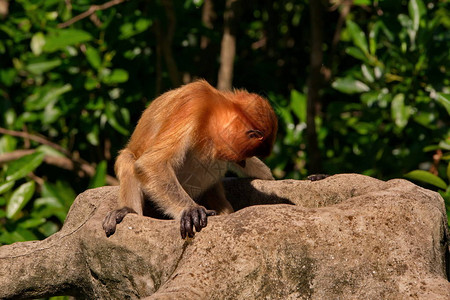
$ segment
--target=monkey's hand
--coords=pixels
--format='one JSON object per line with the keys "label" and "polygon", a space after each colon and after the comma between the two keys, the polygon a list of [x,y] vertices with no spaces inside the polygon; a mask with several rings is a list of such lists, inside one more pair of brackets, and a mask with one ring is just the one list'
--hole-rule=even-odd
{"label": "monkey's hand", "polygon": [[194,235],[194,227],[197,232],[200,232],[202,228],[207,227],[207,217],[216,215],[216,211],[212,210],[207,210],[202,206],[195,206],[185,209],[182,213],[180,223],[180,231],[182,239],[185,239],[188,235],[191,239]]}
{"label": "monkey's hand", "polygon": [[107,214],[103,221],[103,228],[105,232],[107,237],[108,237],[115,233],[117,223],[118,225],[128,213],[137,213],[132,208],[126,207],[124,207],[119,209],[111,211]]}

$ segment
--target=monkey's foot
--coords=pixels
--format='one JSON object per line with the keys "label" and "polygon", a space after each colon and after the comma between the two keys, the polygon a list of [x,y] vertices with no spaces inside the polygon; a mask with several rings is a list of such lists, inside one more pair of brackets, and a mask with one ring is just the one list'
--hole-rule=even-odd
{"label": "monkey's foot", "polygon": [[307,179],[311,181],[316,181],[321,180],[330,176],[331,175],[321,174],[314,174],[307,177]]}
{"label": "monkey's foot", "polygon": [[103,221],[103,228],[105,231],[107,237],[108,237],[114,233],[116,229],[116,225],[119,224],[128,213],[137,213],[131,208],[128,207],[124,207],[119,209],[111,211],[107,214]]}
{"label": "monkey's foot", "polygon": [[180,231],[182,239],[184,239],[188,236],[192,238],[195,234],[194,231],[194,227],[197,232],[200,232],[202,228],[207,227],[207,217],[216,215],[216,211],[212,210],[207,210],[202,206],[196,206],[194,207],[190,207],[184,210],[181,216],[180,225]]}

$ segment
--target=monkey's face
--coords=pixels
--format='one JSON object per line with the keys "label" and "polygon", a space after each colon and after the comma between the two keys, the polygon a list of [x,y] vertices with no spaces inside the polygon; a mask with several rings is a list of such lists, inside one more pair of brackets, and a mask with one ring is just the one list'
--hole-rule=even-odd
{"label": "monkey's face", "polygon": [[275,139],[277,128],[277,118],[272,108],[267,100],[255,94],[243,93],[239,92],[220,108],[216,108],[215,113],[211,120],[212,130],[210,134],[213,140],[216,158],[228,161],[238,162],[253,156],[260,156],[264,157],[270,155]]}
{"label": "monkey's face", "polygon": [[239,119],[235,119],[221,132],[219,134],[216,140],[217,158],[223,160],[237,162],[239,162],[253,156],[267,157],[270,153],[276,136],[272,132],[272,127],[268,134],[266,129],[256,129],[247,123]]}

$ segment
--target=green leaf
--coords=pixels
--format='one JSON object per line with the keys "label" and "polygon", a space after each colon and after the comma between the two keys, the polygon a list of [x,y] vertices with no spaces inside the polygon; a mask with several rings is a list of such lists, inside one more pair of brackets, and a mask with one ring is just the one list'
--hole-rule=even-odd
{"label": "green leaf", "polygon": [[450,138],[445,139],[447,140],[441,140],[439,143],[439,147],[442,149],[446,149],[444,150],[450,151]]}
{"label": "green leaf", "polygon": [[120,29],[121,34],[117,37],[121,40],[125,40],[135,35],[145,31],[152,25],[152,19],[147,19],[141,18],[137,20],[135,24],[130,23],[126,23],[121,26]]}
{"label": "green leaf", "polygon": [[51,103],[58,100],[61,95],[68,92],[72,90],[72,88],[71,84],[66,84],[63,86],[57,87],[53,87],[49,89],[41,95],[33,95],[29,97],[25,100],[25,107],[29,110],[39,110],[44,108],[50,104]]}
{"label": "green leaf", "polygon": [[38,56],[41,54],[46,41],[45,42],[45,37],[43,33],[41,32],[36,32],[31,39],[31,41],[30,46],[33,53],[37,56]]}
{"label": "green leaf", "polygon": [[404,14],[399,14],[397,17],[402,27],[408,31],[409,34],[409,31],[413,30],[413,22],[410,18],[410,17]]}
{"label": "green leaf", "polygon": [[287,125],[292,124],[292,126],[294,122],[293,118],[291,114],[291,110],[288,108],[280,106],[278,106],[277,109],[277,114],[280,115],[281,118]]}
{"label": "green leaf", "polygon": [[447,179],[450,183],[450,161],[447,166],[446,175],[447,175]]}
{"label": "green leaf", "polygon": [[382,25],[381,20],[380,22],[379,20],[375,22],[371,28],[369,34],[369,49],[371,54],[374,55],[375,55],[377,48],[378,41],[377,41],[380,28]]}
{"label": "green leaf", "polygon": [[42,123],[45,124],[51,124],[55,122],[59,119],[62,114],[62,112],[60,108],[53,105],[55,104],[51,103],[45,107],[43,114]]}
{"label": "green leaf", "polygon": [[87,32],[82,30],[76,29],[59,29],[49,33],[45,38],[46,42],[43,48],[43,52],[53,52],[64,49],[68,46],[75,45],[92,40],[92,36]]}
{"label": "green leaf", "polygon": [[2,135],[4,136],[0,137],[0,154],[11,152],[16,149],[17,144],[17,140],[16,138],[9,135]]}
{"label": "green leaf", "polygon": [[54,210],[61,209],[65,207],[63,205],[57,198],[53,197],[42,197],[37,199],[34,202],[34,207],[36,208],[45,207],[43,206],[48,207]]}
{"label": "green leaf", "polygon": [[38,167],[42,162],[44,158],[45,154],[40,152],[37,152],[24,156],[10,163],[7,170],[6,175],[6,181],[12,181],[17,180],[24,177]]}
{"label": "green leaf", "polygon": [[393,99],[391,105],[391,114],[396,126],[400,128],[404,128],[407,124],[410,116],[411,114],[411,108],[405,105],[404,100],[406,95],[402,94],[397,94]]}
{"label": "green leaf", "polygon": [[394,41],[395,37],[394,33],[392,33],[390,29],[386,26],[384,22],[381,21],[381,28],[384,34],[389,41],[392,42]]}
{"label": "green leaf", "polygon": [[98,146],[99,144],[99,128],[97,124],[93,125],[90,131],[86,136],[87,140],[94,146]]}
{"label": "green leaf", "polygon": [[440,145],[429,145],[423,148],[424,153],[425,152],[430,152],[434,151],[433,152],[439,149],[442,149],[438,146]]}
{"label": "green leaf", "polygon": [[115,113],[118,109],[115,103],[111,102],[107,102],[106,105],[105,110],[105,114],[107,118],[107,122],[115,129],[119,132],[124,135],[128,135],[129,134],[128,130],[121,125],[117,119],[115,115]]}
{"label": "green leaf", "polygon": [[19,35],[18,31],[15,30],[15,27],[11,26],[3,25],[5,24],[0,24],[0,31],[2,31],[8,35],[12,38],[14,38],[18,33]]}
{"label": "green leaf", "polygon": [[46,219],[44,218],[31,218],[20,222],[18,226],[22,228],[29,229],[35,228],[41,225],[46,222]]}
{"label": "green leaf", "polygon": [[368,82],[373,83],[374,81],[374,76],[373,71],[368,68],[366,64],[362,64],[361,66],[361,70],[363,75]]}
{"label": "green leaf", "polygon": [[426,8],[424,4],[421,0],[410,0],[408,4],[408,7],[409,15],[413,23],[413,28],[416,34],[420,26],[421,20],[425,14],[426,12]]}
{"label": "green leaf", "polygon": [[420,124],[425,127],[434,130],[432,129],[436,129],[435,125],[436,116],[435,118],[435,113],[432,112],[420,111],[419,112],[413,115],[414,121]]}
{"label": "green leaf", "polygon": [[370,89],[367,85],[360,81],[352,78],[347,77],[345,78],[338,78],[332,83],[332,87],[339,91],[347,94],[351,94],[365,92],[369,91]]}
{"label": "green leaf", "polygon": [[9,125],[7,126],[13,128],[18,125],[17,124],[16,122],[17,118],[16,111],[12,108],[8,108],[10,109],[6,109],[3,114],[4,115],[5,125]]}
{"label": "green leaf", "polygon": [[54,148],[47,145],[41,145],[37,147],[36,150],[45,154],[49,156],[61,157],[65,157],[65,155],[59,151]]}
{"label": "green leaf", "polygon": [[39,231],[46,236],[49,236],[55,233],[59,230],[59,226],[53,222],[46,222],[41,226],[39,227]]}
{"label": "green leaf", "polygon": [[437,97],[437,101],[443,105],[447,111],[447,112],[450,116],[450,94],[438,93]]}
{"label": "green leaf", "polygon": [[69,209],[75,198],[76,194],[68,183],[64,181],[57,181],[56,184],[45,182],[42,188],[41,196],[45,198],[52,197],[56,199],[67,209]]}
{"label": "green leaf", "polygon": [[95,175],[92,177],[89,185],[89,188],[94,188],[103,186],[106,184],[107,166],[107,162],[104,160],[97,165],[97,166]]}
{"label": "green leaf", "polygon": [[31,231],[27,229],[19,227],[17,227],[14,231],[10,233],[13,240],[13,242],[22,241],[38,240],[35,234]]}
{"label": "green leaf", "polygon": [[95,70],[96,68],[96,70],[100,68],[102,61],[98,50],[90,46],[86,48],[86,57],[88,61]]}
{"label": "green leaf", "polygon": [[130,124],[130,113],[128,109],[124,107],[120,108],[120,114],[122,118],[123,119],[125,124]]}
{"label": "green leaf", "polygon": [[0,231],[0,245],[3,244],[11,244],[15,242],[17,242],[9,232],[5,231]]}
{"label": "green leaf", "polygon": [[103,77],[102,80],[105,84],[109,84],[120,83],[128,81],[129,76],[127,71],[123,69],[113,69],[111,73]]}
{"label": "green leaf", "polygon": [[35,218],[43,218],[47,219],[53,216],[57,217],[62,223],[65,220],[69,207],[62,204],[60,200],[54,197],[45,197],[34,200],[33,204],[33,209],[31,215]]}
{"label": "green leaf", "polygon": [[120,26],[120,30],[121,34],[119,35],[119,39],[127,39],[134,35],[134,27],[132,23],[125,23]]}
{"label": "green leaf", "polygon": [[344,51],[349,55],[353,56],[353,57],[362,61],[367,61],[367,59],[365,55],[359,48],[353,47],[349,47]]}
{"label": "green leaf", "polygon": [[90,91],[100,86],[99,83],[99,81],[95,78],[91,77],[87,77],[84,85],[85,89]]}
{"label": "green leaf", "polygon": [[306,123],[306,110],[307,100],[306,95],[301,93],[294,89],[292,91],[291,89],[290,106],[292,110],[300,121],[300,122],[305,123]]}
{"label": "green leaf", "polygon": [[0,69],[0,82],[8,87],[13,85],[17,74],[18,73],[16,69],[12,68],[8,68],[2,67],[2,69]]}
{"label": "green leaf", "polygon": [[21,211],[24,206],[28,203],[34,193],[35,185],[34,180],[23,184],[13,192],[11,196],[7,205],[6,216],[10,219],[14,217],[17,213]]}
{"label": "green leaf", "polygon": [[372,5],[372,0],[355,0],[353,4],[359,6],[368,6]]}
{"label": "green leaf", "polygon": [[414,170],[404,175],[404,177],[408,178],[409,179],[416,180],[433,185],[437,187],[445,190],[447,188],[447,184],[440,178],[437,176],[427,171],[421,170]]}
{"label": "green leaf", "polygon": [[135,24],[135,27],[138,33],[146,31],[152,24],[152,20],[151,19],[147,19],[141,18],[137,20]]}
{"label": "green leaf", "polygon": [[40,62],[28,64],[25,68],[28,71],[36,75],[40,75],[56,67],[61,65],[61,63],[62,63],[60,59],[55,59],[53,60]]}
{"label": "green leaf", "polygon": [[[413,29],[413,22],[409,16],[403,14],[399,14],[397,17],[403,29],[408,35],[410,40],[410,44],[409,46],[410,50],[414,50],[415,48],[415,41],[417,32]],[[405,40],[406,35],[404,34],[400,34],[399,37],[401,41],[401,46],[402,52],[406,52],[408,45],[406,39]]]}
{"label": "green leaf", "polygon": [[14,186],[15,182],[16,181],[10,181],[8,182],[9,181],[1,183],[0,184],[0,194],[2,194],[8,191]]}
{"label": "green leaf", "polygon": [[54,216],[58,218],[63,223],[66,217],[69,207],[66,207],[59,202],[61,201],[53,197],[46,197],[44,198],[39,198],[33,201],[33,209],[31,213],[33,218],[43,218],[48,219]]}
{"label": "green leaf", "polygon": [[346,20],[347,29],[349,32],[354,44],[366,54],[368,54],[368,47],[367,40],[366,36],[359,26],[354,22],[350,20]]}

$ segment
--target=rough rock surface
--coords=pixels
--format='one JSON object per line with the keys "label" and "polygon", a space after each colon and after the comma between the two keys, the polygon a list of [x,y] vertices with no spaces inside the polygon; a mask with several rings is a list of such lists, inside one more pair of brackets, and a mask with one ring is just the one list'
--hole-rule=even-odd
{"label": "rough rock surface", "polygon": [[148,297],[152,299],[450,299],[450,284],[447,278],[448,264],[448,236],[443,199],[436,193],[419,187],[405,180],[381,181],[357,174],[342,174],[315,182],[287,180],[282,181],[232,180],[225,181],[228,197],[238,211],[230,215],[209,218],[208,225],[192,239],[185,241],[179,237],[179,224],[174,221],[128,215],[119,226],[115,234],[107,239],[101,227],[102,218],[114,205],[118,192],[118,187],[105,187],[87,191],[76,198],[62,230],[43,241],[18,243],[0,248],[0,299],[13,299],[61,294],[68,294],[87,299],[132,299]]}

